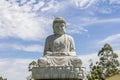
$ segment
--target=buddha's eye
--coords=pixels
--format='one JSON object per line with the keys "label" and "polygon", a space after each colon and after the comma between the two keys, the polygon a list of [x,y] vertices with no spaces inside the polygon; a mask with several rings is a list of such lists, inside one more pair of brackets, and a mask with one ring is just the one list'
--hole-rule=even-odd
{"label": "buddha's eye", "polygon": [[66,25],[62,23],[61,26],[64,27]]}

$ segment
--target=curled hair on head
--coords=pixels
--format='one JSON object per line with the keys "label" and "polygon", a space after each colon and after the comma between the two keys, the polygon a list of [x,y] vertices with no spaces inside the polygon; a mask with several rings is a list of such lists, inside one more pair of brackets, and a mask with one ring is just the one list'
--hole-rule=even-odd
{"label": "curled hair on head", "polygon": [[64,19],[65,18],[59,17],[55,18],[55,20],[53,22],[53,27],[54,29],[54,24],[60,22],[65,24],[65,28],[66,27],[66,23]]}

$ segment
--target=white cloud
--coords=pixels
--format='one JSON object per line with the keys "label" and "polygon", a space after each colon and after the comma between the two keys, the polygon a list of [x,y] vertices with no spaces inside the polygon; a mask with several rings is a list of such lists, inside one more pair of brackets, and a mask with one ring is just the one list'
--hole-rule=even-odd
{"label": "white cloud", "polygon": [[[43,8],[41,8],[41,10],[42,12],[49,11],[54,13],[54,12],[56,12],[62,8],[63,8],[62,2],[57,2],[57,1],[51,0],[50,2],[46,3],[46,6],[43,7]],[[64,5],[65,5],[65,4]],[[65,7],[65,6],[64,7]]]}
{"label": "white cloud", "polygon": [[4,9],[8,8],[11,4],[10,4],[4,0],[1,0],[0,3],[0,9]]}
{"label": "white cloud", "polygon": [[28,71],[28,67],[29,63],[33,61],[33,59],[12,59],[6,58],[8,59],[0,59],[0,72],[1,70],[0,75],[3,76],[5,78],[7,78],[9,80],[26,80],[26,77],[30,75],[30,73]]}
{"label": "white cloud", "polygon": [[87,9],[87,13],[91,15],[95,15],[97,13],[106,14],[110,14],[116,10],[118,11],[120,2],[120,0],[71,0],[69,4],[70,4],[69,7],[71,4],[79,8],[80,9],[85,9],[83,10]]}
{"label": "white cloud", "polygon": [[99,12],[101,12],[103,14],[108,14],[112,13],[112,9],[110,8],[101,8]]}
{"label": "white cloud", "polygon": [[86,72],[89,71],[89,66],[91,62],[89,61],[92,60],[92,61],[95,65],[96,61],[100,60],[99,59],[97,55],[97,53],[88,53],[88,55],[80,55],[81,61],[82,59],[83,65],[82,66],[86,68]]}
{"label": "white cloud", "polygon": [[[96,12],[101,14],[115,14],[113,13],[119,11],[120,7],[119,8],[120,0],[98,0],[96,5],[94,6],[94,10],[95,12],[94,12],[96,15]],[[101,7],[101,5],[102,5],[102,6]]]}
{"label": "white cloud", "polygon": [[28,2],[33,3],[37,2],[35,1],[37,0],[31,0]]}
{"label": "white cloud", "polygon": [[72,26],[68,28],[67,33],[78,34],[80,33],[81,34],[85,32],[88,32],[88,30],[84,28],[83,24],[81,27],[81,25],[69,24],[69,26]]}
{"label": "white cloud", "polygon": [[15,50],[29,52],[43,52],[43,46],[38,45],[36,44],[30,45],[26,45],[11,43],[13,44],[9,43],[0,43],[0,48],[1,52],[3,50]]}
{"label": "white cloud", "polygon": [[19,45],[13,45],[13,48],[17,50],[29,52],[43,52],[43,46],[37,45],[31,45],[27,46]]}
{"label": "white cloud", "polygon": [[[32,10],[35,11],[39,10],[39,9],[44,12],[46,11],[50,11],[55,12],[68,6],[70,6],[66,4],[69,4],[64,1],[59,2],[52,0],[46,3],[44,1],[40,1],[36,4],[33,5],[34,2],[35,4],[35,0],[28,1],[26,0],[22,0],[21,2],[22,6],[17,5],[20,3],[18,3],[14,0],[10,1],[13,3],[11,5],[10,2],[4,1],[2,0],[0,3],[2,4],[0,9],[1,10],[0,15],[1,20],[0,21],[0,38],[6,38],[10,37],[15,38],[19,38],[25,40],[39,40],[45,38],[48,33],[50,32],[50,28],[46,26],[49,26],[52,22],[52,20],[44,17],[34,17],[38,15],[33,12],[31,12]],[[48,32],[45,31],[47,30]],[[64,6],[63,4],[64,2]],[[47,20],[47,24],[46,22]],[[71,32],[73,32],[72,30]]]}
{"label": "white cloud", "polygon": [[120,18],[116,18],[104,19],[91,18],[81,18],[80,21],[81,22],[80,26],[86,27],[87,26],[95,24],[99,24],[110,23],[119,23],[120,22]]}
{"label": "white cloud", "polygon": [[101,45],[102,45],[106,43],[110,43],[108,44],[112,45],[113,49],[114,48],[120,49],[120,34],[116,34],[109,36],[102,40],[97,43]]}
{"label": "white cloud", "polygon": [[76,2],[76,6],[82,9],[83,9],[87,8],[96,3],[97,0],[75,0]]}
{"label": "white cloud", "polygon": [[[68,27],[68,31],[66,32],[70,33],[74,34],[73,33],[78,34],[85,33],[83,32],[87,32],[89,31],[85,28],[88,27],[92,25],[100,24],[109,23],[107,24],[116,23],[120,23],[120,18],[116,18],[104,19],[98,19],[94,17],[95,18],[88,17],[84,17],[79,19],[80,24],[77,25],[73,23],[67,23],[69,24],[67,25],[72,27]],[[92,28],[93,27],[94,27],[93,25]],[[95,26],[95,27],[96,27],[97,26]]]}
{"label": "white cloud", "polygon": [[51,4],[49,4],[48,7],[43,8],[40,10],[44,12],[45,11],[47,11],[53,8],[54,6]]}
{"label": "white cloud", "polygon": [[101,43],[106,43],[109,42],[107,43],[115,42],[120,40],[120,34],[116,34],[114,35],[108,36],[108,37],[101,41]]}
{"label": "white cloud", "polygon": [[112,18],[110,19],[105,19],[98,21],[98,23],[102,23],[113,22],[119,22],[120,20],[120,18]]}
{"label": "white cloud", "polygon": [[[38,40],[42,38],[44,38],[45,34],[46,36],[45,28],[48,28],[44,26],[47,26],[43,24],[45,23],[43,23],[45,19],[43,18],[39,19],[41,20],[37,20],[34,18],[29,17],[31,16],[27,16],[30,14],[25,14],[17,13],[9,12],[6,14],[2,15],[1,14],[2,19],[1,20],[2,23],[0,23],[1,24],[0,27],[0,34],[1,32],[0,36],[1,38],[10,37],[19,38],[25,40]],[[5,17],[4,15],[5,15],[7,16]]]}
{"label": "white cloud", "polygon": [[21,0],[21,4],[23,4],[28,1],[26,0]]}
{"label": "white cloud", "polygon": [[[1,5],[0,6],[0,38],[5,38],[10,37],[19,38],[25,40],[39,40],[45,37],[46,37],[47,33],[46,30],[50,29],[48,28],[50,27],[46,27],[51,23],[51,19],[50,19],[43,17],[34,17],[37,15],[34,13],[29,13],[30,9],[30,7],[26,5],[26,6],[21,7],[17,5],[19,4],[15,3],[14,4],[10,5],[11,4],[7,2],[2,0],[1,2],[0,0],[0,4],[3,4]],[[8,6],[9,4],[10,6]],[[46,22],[47,20],[47,24]],[[24,12],[25,11],[27,12]]]}
{"label": "white cloud", "polygon": [[37,4],[35,4],[33,9],[34,11],[38,10],[42,7],[44,6],[45,2],[41,1]]}
{"label": "white cloud", "polygon": [[43,52],[43,46],[37,45],[24,46],[22,45],[13,45],[13,47],[14,49],[23,51],[30,52]]}
{"label": "white cloud", "polygon": [[109,0],[110,2],[110,4],[120,4],[120,0]]}

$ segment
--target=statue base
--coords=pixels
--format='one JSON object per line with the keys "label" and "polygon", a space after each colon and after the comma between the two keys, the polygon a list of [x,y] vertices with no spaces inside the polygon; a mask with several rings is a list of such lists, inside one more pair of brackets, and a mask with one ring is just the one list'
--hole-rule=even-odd
{"label": "statue base", "polygon": [[83,70],[79,67],[71,67],[73,66],[69,67],[70,66],[67,67],[63,66],[65,67],[61,66],[63,67],[33,67],[32,70],[32,78],[35,80],[83,80],[84,76],[83,74]]}

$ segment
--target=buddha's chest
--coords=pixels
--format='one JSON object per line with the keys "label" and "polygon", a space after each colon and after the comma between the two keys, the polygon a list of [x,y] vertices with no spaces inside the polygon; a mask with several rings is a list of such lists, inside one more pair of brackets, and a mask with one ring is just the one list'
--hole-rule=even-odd
{"label": "buddha's chest", "polygon": [[64,45],[66,41],[66,38],[64,37],[60,37],[53,40],[53,41],[55,45]]}
{"label": "buddha's chest", "polygon": [[62,36],[60,37],[59,37],[53,40],[53,47],[54,51],[64,51],[66,49],[66,45],[67,41],[66,37]]}

